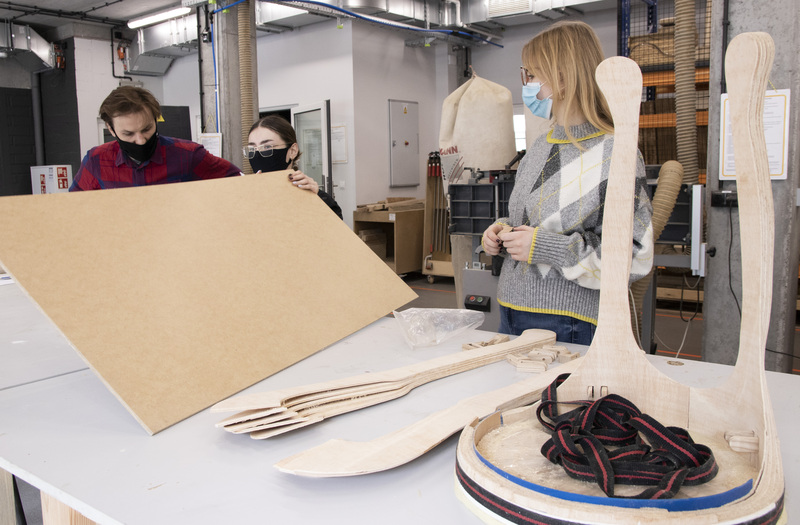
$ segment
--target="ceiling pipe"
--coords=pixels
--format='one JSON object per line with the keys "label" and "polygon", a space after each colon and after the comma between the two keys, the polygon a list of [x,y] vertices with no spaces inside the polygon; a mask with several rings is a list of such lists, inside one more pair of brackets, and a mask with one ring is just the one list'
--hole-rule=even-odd
{"label": "ceiling pipe", "polygon": [[16,4],[12,2],[0,2],[0,7],[13,11],[23,13],[11,20],[13,20],[26,16],[35,15],[43,15],[84,21],[116,26],[124,26],[126,21],[113,19],[106,17],[99,17],[86,14],[92,11],[118,2],[123,0],[116,0],[112,2],[108,2],[104,5],[84,11],[67,11],[37,7],[33,7]]}
{"label": "ceiling pipe", "polygon": [[32,114],[33,119],[34,135],[34,146],[36,163],[37,167],[45,164],[44,139],[41,94],[40,72],[32,72],[31,78]]}

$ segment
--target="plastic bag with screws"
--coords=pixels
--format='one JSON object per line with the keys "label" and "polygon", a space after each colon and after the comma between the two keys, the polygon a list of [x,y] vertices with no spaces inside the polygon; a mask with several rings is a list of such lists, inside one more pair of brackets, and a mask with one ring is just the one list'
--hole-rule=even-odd
{"label": "plastic bag with screws", "polygon": [[460,309],[412,308],[406,310],[393,312],[395,318],[398,322],[408,343],[413,347],[420,347],[437,345],[455,335],[480,326],[485,321],[485,313],[473,310]]}

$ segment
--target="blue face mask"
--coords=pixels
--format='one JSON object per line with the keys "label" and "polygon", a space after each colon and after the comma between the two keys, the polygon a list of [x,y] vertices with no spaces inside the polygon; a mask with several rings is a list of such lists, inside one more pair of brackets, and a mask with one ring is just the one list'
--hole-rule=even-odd
{"label": "blue face mask", "polygon": [[523,103],[529,108],[533,115],[546,119],[549,119],[551,114],[552,98],[551,97],[541,100],[537,98],[537,96],[541,88],[542,84],[537,82],[530,82],[523,86],[522,93]]}

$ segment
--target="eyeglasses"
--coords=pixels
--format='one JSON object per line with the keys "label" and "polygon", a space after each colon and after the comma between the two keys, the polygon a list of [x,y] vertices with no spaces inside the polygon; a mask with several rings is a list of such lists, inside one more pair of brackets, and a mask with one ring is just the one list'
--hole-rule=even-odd
{"label": "eyeglasses", "polygon": [[525,86],[530,80],[534,78],[528,71],[524,66],[520,66],[520,69],[522,85]]}
{"label": "eyeglasses", "polygon": [[261,157],[271,157],[273,153],[273,149],[286,147],[286,144],[281,145],[269,144],[264,144],[257,146],[244,146],[242,149],[244,157],[251,159],[255,157],[256,153],[259,153]]}

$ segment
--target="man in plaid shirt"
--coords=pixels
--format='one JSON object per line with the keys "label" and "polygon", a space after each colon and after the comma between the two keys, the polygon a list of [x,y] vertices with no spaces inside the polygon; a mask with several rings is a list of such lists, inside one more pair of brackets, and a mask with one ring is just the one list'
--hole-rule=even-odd
{"label": "man in plaid shirt", "polygon": [[131,86],[122,86],[112,91],[100,106],[100,116],[116,140],[91,149],[84,158],[69,191],[105,189],[201,180],[240,175],[240,170],[228,161],[212,155],[201,145],[190,141],[158,135],[157,122],[161,115],[160,104],[148,90]]}

